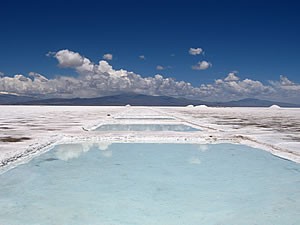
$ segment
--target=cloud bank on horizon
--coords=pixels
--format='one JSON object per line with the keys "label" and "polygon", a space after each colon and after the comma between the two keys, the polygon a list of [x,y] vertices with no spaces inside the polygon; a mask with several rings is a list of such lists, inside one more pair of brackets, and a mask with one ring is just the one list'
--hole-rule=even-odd
{"label": "cloud bank on horizon", "polygon": [[[256,80],[246,79],[241,80],[238,76],[236,72],[230,72],[225,78],[216,80],[210,84],[201,84],[198,88],[185,81],[177,81],[172,78],[166,78],[159,74],[152,77],[143,77],[140,75],[123,69],[115,70],[106,60],[101,60],[96,63],[76,52],[66,49],[50,53],[58,62],[58,66],[62,68],[67,68],[74,69],[78,75],[77,77],[59,76],[51,80],[36,72],[31,72],[26,76],[22,74],[18,74],[11,77],[0,72],[0,91],[25,95],[38,95],[46,98],[57,97],[71,98],[76,97],[98,97],[108,95],[132,92],[141,94],[154,95],[160,95],[198,99],[210,101],[225,101],[246,98],[257,98],[290,102],[300,103],[300,84],[294,83],[285,76],[280,76],[279,81],[270,81],[266,84]],[[209,62],[201,61],[192,69],[206,69],[212,65]],[[201,54],[202,50],[196,49],[192,49],[193,55]],[[113,55],[105,57],[107,61],[111,59]]]}

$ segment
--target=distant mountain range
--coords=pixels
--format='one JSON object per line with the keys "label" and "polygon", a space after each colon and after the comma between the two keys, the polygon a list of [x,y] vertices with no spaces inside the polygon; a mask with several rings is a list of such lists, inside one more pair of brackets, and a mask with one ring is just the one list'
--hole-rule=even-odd
{"label": "distant mountain range", "polygon": [[21,103],[26,102],[37,100],[38,100],[38,98],[26,96],[18,95],[19,94],[10,93],[0,92],[0,105],[8,105]]}
{"label": "distant mountain range", "polygon": [[204,105],[218,107],[268,107],[272,105],[278,105],[282,107],[300,107],[299,104],[286,103],[249,98],[236,101],[222,102],[208,102],[199,100],[195,100],[183,98],[177,98],[165,96],[154,96],[138,94],[133,94],[131,93],[93,98],[61,98],[41,99],[36,97],[22,96],[19,95],[0,92],[0,105],[46,105],[87,106],[120,106],[128,104],[134,106],[176,106],[199,105]]}

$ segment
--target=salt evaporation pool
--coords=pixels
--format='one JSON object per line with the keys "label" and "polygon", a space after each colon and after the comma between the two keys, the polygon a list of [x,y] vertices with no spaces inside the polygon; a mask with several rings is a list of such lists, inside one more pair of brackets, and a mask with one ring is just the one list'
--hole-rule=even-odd
{"label": "salt evaporation pool", "polygon": [[285,225],[300,225],[300,165],[293,162],[281,159],[263,151],[240,145],[225,144],[211,145],[179,144],[91,144],[67,144],[57,146],[52,150],[35,158],[29,162],[19,166],[0,175],[0,224],[11,225],[34,225],[38,224],[49,225],[59,224],[128,225],[196,225],[202,224],[209,225],[223,224],[238,225],[272,225],[276,224]]}
{"label": "salt evaporation pool", "polygon": [[95,131],[167,131],[184,132],[199,131],[201,130],[184,124],[104,124],[95,129]]}

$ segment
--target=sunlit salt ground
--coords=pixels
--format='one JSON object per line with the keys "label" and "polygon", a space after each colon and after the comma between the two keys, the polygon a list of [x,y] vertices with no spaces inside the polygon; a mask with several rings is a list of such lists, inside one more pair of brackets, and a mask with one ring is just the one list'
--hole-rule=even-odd
{"label": "sunlit salt ground", "polygon": [[[277,155],[300,163],[300,109],[286,108],[277,109],[265,108],[244,108],[182,107],[135,107],[73,106],[0,106],[0,167],[5,166],[9,162],[13,162],[17,159],[21,160],[37,151],[43,150],[45,146],[59,142],[67,143],[72,140],[110,141],[159,142],[210,143],[231,142],[244,144],[271,152]],[[147,124],[151,123],[162,124],[184,124],[201,129],[201,132],[133,132],[88,132],[102,124],[128,124],[131,123]],[[130,120],[116,118],[135,118]],[[169,122],[166,118],[172,118]]]}
{"label": "sunlit salt ground", "polygon": [[159,120],[175,120],[174,118],[168,117],[115,117],[115,119],[120,120],[154,120],[152,121]]}
{"label": "sunlit salt ground", "polygon": [[199,131],[200,129],[193,128],[193,127],[182,124],[104,124],[95,129],[97,131],[173,131],[182,132]]}
{"label": "sunlit salt ground", "polygon": [[29,162],[0,175],[0,224],[11,225],[34,225],[38,224],[49,225],[59,224],[128,225],[260,225],[300,225],[300,164],[278,158],[267,152],[241,145],[224,144],[212,145],[177,144],[103,144],[68,144],[57,146],[52,150],[35,158]]}

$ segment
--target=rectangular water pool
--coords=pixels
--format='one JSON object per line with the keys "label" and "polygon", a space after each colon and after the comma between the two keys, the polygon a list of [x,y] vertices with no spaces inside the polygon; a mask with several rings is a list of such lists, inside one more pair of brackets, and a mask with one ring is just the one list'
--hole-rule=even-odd
{"label": "rectangular water pool", "polygon": [[274,156],[266,152],[241,145],[221,144],[215,145],[171,144],[114,144],[104,143],[92,144],[85,144],[68,144],[56,146],[53,150],[39,156],[28,162],[0,175],[0,224],[7,225],[45,225],[64,224],[81,225],[85,224],[100,225],[213,225],[219,224],[230,225],[300,225],[300,165]]}
{"label": "rectangular water pool", "polygon": [[95,129],[95,131],[169,131],[184,132],[199,131],[201,130],[187,125],[181,124],[104,124]]}

